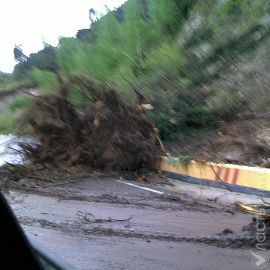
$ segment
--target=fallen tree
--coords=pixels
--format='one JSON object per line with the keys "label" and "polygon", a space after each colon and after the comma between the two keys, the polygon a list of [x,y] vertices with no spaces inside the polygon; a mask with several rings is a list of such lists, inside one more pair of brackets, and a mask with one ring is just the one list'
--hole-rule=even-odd
{"label": "fallen tree", "polygon": [[[113,87],[106,85],[98,86],[84,77],[71,76],[66,82],[61,81],[60,87],[54,94],[46,95],[41,95],[35,98],[23,116],[22,121],[23,126],[30,126],[30,134],[34,139],[35,143],[20,143],[20,147],[27,158],[32,164],[45,163],[53,164],[59,166],[67,166],[79,164],[84,164],[94,168],[104,169],[135,170],[143,168],[152,168],[156,158],[156,140],[157,136],[155,127],[146,115],[144,106],[126,104],[121,98]],[[77,91],[76,95],[83,101],[83,105],[78,109],[72,102],[70,98],[72,91]]]}

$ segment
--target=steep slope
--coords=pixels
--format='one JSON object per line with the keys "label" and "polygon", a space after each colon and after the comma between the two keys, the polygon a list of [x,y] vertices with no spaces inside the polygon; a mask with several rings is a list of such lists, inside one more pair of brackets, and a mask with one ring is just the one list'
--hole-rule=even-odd
{"label": "steep slope", "polygon": [[[91,28],[78,31],[77,38],[62,38],[57,49],[51,50],[52,58],[48,57],[48,64],[44,59],[44,53],[36,54],[25,63],[17,66],[13,75],[23,74],[33,84],[47,92],[52,92],[58,87],[57,74],[62,76],[63,80],[71,74],[83,75],[98,83],[105,82],[116,86],[123,98],[130,103],[151,103],[155,109],[149,114],[159,130],[160,137],[164,140],[179,140],[182,146],[191,135],[201,137],[202,131],[218,129],[221,125],[226,127],[226,122],[235,121],[241,116],[245,120],[246,115],[252,113],[254,121],[262,114],[267,128],[267,114],[270,101],[268,77],[268,69],[270,62],[267,58],[270,29],[270,2],[265,0],[260,1],[244,0],[187,1],[173,0],[168,2],[161,0],[128,0],[123,6],[114,11],[110,11],[91,25]],[[79,110],[81,105],[74,91],[73,99]],[[53,67],[49,64],[53,58]],[[47,47],[45,52],[50,53]],[[251,130],[247,127],[242,130]],[[27,70],[23,70],[26,64]]]}

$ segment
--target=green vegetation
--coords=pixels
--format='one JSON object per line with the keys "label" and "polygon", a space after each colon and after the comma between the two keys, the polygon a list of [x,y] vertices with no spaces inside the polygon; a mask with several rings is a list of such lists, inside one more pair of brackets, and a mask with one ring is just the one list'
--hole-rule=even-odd
{"label": "green vegetation", "polygon": [[178,168],[182,166],[186,168],[189,166],[192,160],[192,157],[190,156],[180,156],[177,158],[174,157],[169,155],[165,157],[167,163],[173,167]]}
{"label": "green vegetation", "polygon": [[45,70],[41,70],[37,68],[33,68],[28,74],[29,81],[30,81],[32,85],[33,85],[44,92],[44,93],[48,93],[54,91],[59,85],[59,83],[56,75],[55,74],[55,73]]}
{"label": "green vegetation", "polygon": [[5,74],[7,73],[0,72],[0,91],[4,91],[6,90],[6,86],[11,83],[10,76],[10,74]]}
{"label": "green vegetation", "polygon": [[17,122],[12,114],[11,114],[7,112],[5,113],[0,115],[0,133],[3,134],[8,134],[12,133],[17,130]]}
{"label": "green vegetation", "polygon": [[6,108],[4,113],[0,114],[0,133],[3,134],[8,134],[16,132],[20,128],[18,124],[18,120],[21,114],[30,103],[33,98],[30,95],[26,94],[23,94],[19,95],[13,99],[12,99],[6,104]]}
{"label": "green vegetation", "polygon": [[24,95],[22,95],[14,99],[7,104],[8,110],[8,111],[13,112],[23,109],[29,105],[32,99],[32,97],[26,94]]}
{"label": "green vegetation", "polygon": [[58,67],[56,57],[56,48],[49,45],[50,44],[44,44],[44,49],[36,53],[31,54],[27,60],[25,61],[24,59],[20,61],[19,62],[15,67],[13,73],[13,75],[14,79],[19,80],[24,80],[28,77],[29,73],[34,68],[47,71],[52,71],[57,69]]}
{"label": "green vegetation", "polygon": [[[264,67],[268,66],[270,62],[264,55],[268,49],[266,45],[269,39],[270,27],[270,3],[266,0],[257,1],[249,0],[227,0],[223,1],[215,0],[173,0],[169,1],[159,0],[128,0],[124,5],[115,11],[111,11],[92,24],[91,28],[78,31],[77,38],[61,38],[58,49],[48,45],[40,52],[31,55],[27,60],[17,65],[12,76],[14,80],[25,80],[47,93],[57,88],[58,82],[56,70],[64,80],[70,74],[83,75],[98,83],[107,82],[115,85],[126,100],[132,103],[143,102],[152,104],[154,108],[150,115],[159,130],[162,139],[178,138],[180,133],[188,136],[196,130],[215,127],[222,121],[227,121],[235,117],[237,113],[249,110],[262,110],[270,104],[270,100],[263,86],[261,86],[262,97],[256,99],[245,79],[251,83],[252,77],[246,73],[245,68],[250,61],[254,64],[253,68],[263,76],[263,81],[267,81],[267,76],[258,60],[255,59],[255,54],[261,55]],[[74,103],[80,105],[80,101],[73,94]],[[22,107],[28,104],[22,102]]]}

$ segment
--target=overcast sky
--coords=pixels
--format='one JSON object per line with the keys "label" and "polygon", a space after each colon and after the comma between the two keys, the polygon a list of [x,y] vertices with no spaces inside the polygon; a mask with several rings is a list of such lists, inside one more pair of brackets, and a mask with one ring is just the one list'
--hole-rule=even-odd
{"label": "overcast sky", "polygon": [[88,12],[91,7],[99,12],[104,14],[106,10],[105,5],[112,9],[121,5],[126,0],[9,0],[7,1],[0,1],[0,71],[7,72],[12,72],[15,63],[13,53],[14,44],[20,45],[24,53],[28,55],[43,48],[43,41],[53,45],[57,45],[59,37],[64,36],[74,36],[79,29],[88,28],[90,24]]}

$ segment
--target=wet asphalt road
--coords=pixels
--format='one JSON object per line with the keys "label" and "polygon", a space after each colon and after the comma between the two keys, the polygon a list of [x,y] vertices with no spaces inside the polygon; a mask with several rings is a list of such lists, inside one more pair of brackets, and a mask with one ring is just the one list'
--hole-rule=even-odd
{"label": "wet asphalt road", "polygon": [[[185,269],[189,270],[206,269],[255,269],[252,263],[252,257],[248,249],[236,249],[216,247],[214,243],[210,245],[205,243],[202,239],[216,239],[218,234],[228,227],[236,233],[241,232],[242,227],[250,222],[251,216],[240,213],[231,213],[226,207],[218,206],[211,202],[195,201],[187,197],[172,200],[166,196],[154,193],[118,182],[114,179],[104,179],[97,178],[85,180],[67,185],[34,188],[30,191],[13,190],[5,194],[28,236],[34,239],[71,264],[77,269],[139,269],[172,270]],[[137,185],[144,186],[163,191],[162,187],[143,184]]]}

